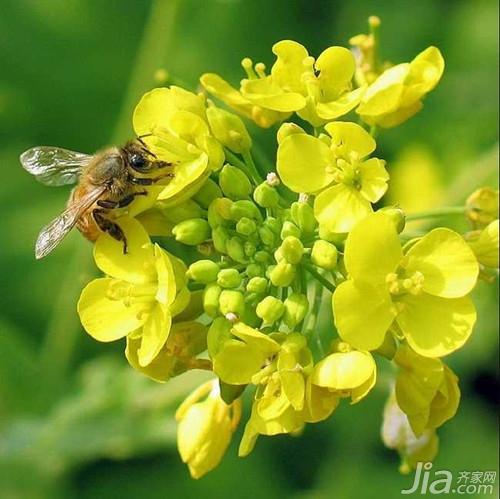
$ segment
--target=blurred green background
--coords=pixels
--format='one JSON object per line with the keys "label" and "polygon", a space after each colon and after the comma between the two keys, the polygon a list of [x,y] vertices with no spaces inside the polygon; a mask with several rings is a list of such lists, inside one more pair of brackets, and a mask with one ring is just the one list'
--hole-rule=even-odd
{"label": "blurred green background", "polygon": [[[383,384],[362,403],[352,407],[344,405],[328,421],[307,427],[302,438],[283,437],[261,438],[253,454],[243,460],[236,457],[241,428],[220,467],[198,482],[191,480],[175,449],[174,406],[201,378],[189,374],[165,385],[155,384],[130,369],[122,354],[123,344],[97,344],[80,329],[74,305],[82,285],[95,273],[89,245],[75,232],[48,259],[35,263],[32,249],[38,230],[63,208],[69,189],[50,189],[35,182],[18,164],[18,154],[28,147],[44,144],[91,152],[107,144],[130,137],[130,113],[139,94],[154,85],[153,72],[161,66],[194,90],[201,72],[216,71],[235,83],[243,76],[239,63],[244,55],[271,64],[271,44],[286,37],[301,41],[315,55],[331,44],[345,44],[351,35],[366,31],[366,18],[373,13],[382,17],[382,57],[395,62],[408,61],[431,43],[440,47],[448,65],[442,82],[426,100],[424,111],[403,126],[380,134],[378,156],[386,158],[393,175],[393,194],[408,210],[424,208],[430,203],[461,203],[475,186],[497,184],[498,138],[498,8],[496,0],[341,0],[140,0],[0,0],[0,165],[5,173],[0,184],[2,231],[0,247],[0,498],[227,498],[362,498],[399,497],[399,489],[409,487],[413,478],[398,475],[398,456],[384,448],[379,438],[382,411],[387,392]],[[433,469],[481,471],[498,470],[497,421],[498,385],[498,323],[496,286],[480,284],[474,295],[481,318],[469,345],[449,360],[461,378],[462,402],[458,415],[440,430],[441,451]],[[274,154],[272,140],[266,142],[269,158]]]}

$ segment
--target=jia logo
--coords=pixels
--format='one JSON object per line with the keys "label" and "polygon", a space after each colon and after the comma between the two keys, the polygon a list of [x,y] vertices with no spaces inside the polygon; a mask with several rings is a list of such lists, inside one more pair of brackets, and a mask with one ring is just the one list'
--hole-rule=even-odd
{"label": "jia logo", "polygon": [[433,465],[429,462],[424,463],[419,462],[416,469],[414,481],[410,489],[401,489],[401,494],[450,494],[450,493],[462,495],[493,494],[496,477],[496,471],[461,471],[455,481],[452,471],[446,470],[438,470],[431,472]]}

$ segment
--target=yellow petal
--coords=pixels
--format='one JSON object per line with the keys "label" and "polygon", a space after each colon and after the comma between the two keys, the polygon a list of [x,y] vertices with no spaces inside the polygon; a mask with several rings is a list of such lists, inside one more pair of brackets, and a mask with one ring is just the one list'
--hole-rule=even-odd
{"label": "yellow petal", "polygon": [[346,114],[357,106],[361,100],[363,94],[365,90],[365,87],[361,87],[350,92],[346,92],[336,99],[330,101],[317,103],[316,110],[319,117],[325,120],[331,120],[336,119]]}
{"label": "yellow petal", "polygon": [[476,319],[476,310],[471,300],[467,297],[452,299],[437,297],[424,293],[418,296],[406,295],[402,298],[402,309],[397,318],[397,322],[411,347],[422,356],[431,357],[440,357],[448,354],[460,348],[467,340],[472,332]]}
{"label": "yellow petal", "polygon": [[318,79],[323,96],[322,101],[336,100],[340,93],[348,89],[355,71],[355,60],[351,51],[343,47],[335,46],[328,48],[322,52],[316,61],[315,68],[320,72]]}
{"label": "yellow petal", "polygon": [[332,152],[328,146],[318,139],[304,134],[294,134],[285,138],[279,146],[277,156],[277,167],[278,173],[281,179],[287,187],[296,192],[315,192],[325,187],[333,181],[333,171],[327,171],[334,165],[334,157]]}
{"label": "yellow petal", "polygon": [[339,285],[333,295],[332,299],[335,324],[342,339],[360,350],[373,350],[379,347],[383,342],[387,331],[395,318],[396,312],[392,304],[390,295],[384,287],[374,287],[362,282],[355,282],[348,280]]}
{"label": "yellow petal", "polygon": [[141,224],[136,220],[128,217],[124,217],[115,221],[122,230],[125,235],[127,242],[127,252],[124,253],[124,243],[116,240],[107,233],[102,233],[97,240],[94,247],[94,258],[96,263],[100,270],[109,275],[118,279],[122,279],[132,283],[140,283],[151,282],[155,280],[154,256],[153,249],[148,234]]}
{"label": "yellow petal", "polygon": [[349,153],[352,151],[356,152],[360,158],[367,156],[373,152],[376,147],[376,143],[372,136],[362,127],[355,123],[338,121],[326,124],[324,128],[332,138],[332,142],[336,147],[336,154],[340,153],[345,159],[349,159]]}
{"label": "yellow petal", "polygon": [[305,99],[301,94],[292,92],[284,92],[279,86],[275,84],[270,76],[267,77],[249,80],[245,80],[242,84],[242,94],[253,103],[259,106],[276,111],[287,113],[299,110],[305,106]]}
{"label": "yellow petal", "polygon": [[282,40],[273,45],[272,50],[277,57],[276,61],[272,67],[271,71],[271,75],[276,84],[286,91],[292,92],[305,93],[305,86],[303,80],[303,74],[312,73],[312,66],[304,66],[303,62],[309,55],[305,47],[295,41],[287,40]]}
{"label": "yellow petal", "polygon": [[342,184],[338,184],[328,188],[323,191],[315,198],[314,205],[314,214],[319,223],[329,231],[335,233],[348,233],[356,224],[364,219],[372,213],[372,209],[370,203],[353,187]]}
{"label": "yellow petal", "polygon": [[155,298],[159,302],[164,305],[170,305],[174,302],[177,292],[173,266],[167,253],[160,248],[156,243],[154,247],[155,262],[157,274],[158,287]]}
{"label": "yellow petal", "polygon": [[406,268],[408,275],[418,271],[424,275],[423,290],[428,293],[446,298],[456,298],[466,295],[472,290],[476,283],[479,270],[476,258],[470,248],[460,235],[447,228],[438,228],[433,230],[417,242],[408,252],[408,264]]}
{"label": "yellow petal", "polygon": [[366,199],[372,203],[375,203],[380,200],[387,190],[388,186],[389,175],[386,170],[384,161],[376,158],[372,158],[359,165],[361,181],[361,193]]}
{"label": "yellow petal", "polygon": [[87,332],[94,338],[99,341],[107,342],[116,340],[121,338],[141,327],[147,318],[147,314],[141,313],[144,309],[144,304],[138,304],[129,306],[125,306],[123,300],[113,300],[108,297],[110,287],[118,281],[110,278],[102,278],[91,281],[82,291],[78,304],[78,311],[82,325]]}
{"label": "yellow petal", "polygon": [[255,329],[248,326],[241,322],[234,324],[231,331],[233,335],[239,338],[249,345],[263,352],[267,355],[278,352],[280,348],[279,344],[267,335]]}
{"label": "yellow petal", "polygon": [[345,246],[345,267],[353,279],[377,284],[384,283],[387,274],[395,271],[403,257],[401,246],[394,224],[389,218],[381,213],[376,213],[366,218],[357,224],[348,235]]}
{"label": "yellow petal", "polygon": [[138,360],[141,367],[147,366],[156,357],[167,340],[170,330],[172,319],[166,307],[158,303],[150,313],[142,328],[141,343],[138,353]]}

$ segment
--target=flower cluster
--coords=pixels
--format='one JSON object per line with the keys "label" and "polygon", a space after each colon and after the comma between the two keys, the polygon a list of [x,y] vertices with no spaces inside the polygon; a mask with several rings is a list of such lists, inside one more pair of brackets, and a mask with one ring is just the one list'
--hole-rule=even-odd
{"label": "flower cluster", "polygon": [[[177,410],[179,452],[196,479],[219,464],[239,423],[244,398],[252,405],[238,451],[242,457],[250,453],[260,435],[297,434],[307,424],[325,420],[346,398],[353,404],[361,402],[376,385],[378,371],[391,363],[395,373],[383,422],[383,441],[402,455],[402,471],[408,471],[419,460],[431,460],[437,451],[436,429],[456,414],[460,396],[457,377],[442,358],[464,346],[476,323],[476,311],[470,296],[479,277],[490,281],[498,270],[498,192],[484,188],[473,193],[459,212],[473,224],[467,235],[440,226],[414,237],[406,229],[405,213],[396,206],[380,206],[388,187],[390,167],[376,156],[375,131],[403,123],[422,108],[422,98],[437,85],[445,66],[438,48],[429,47],[408,63],[392,65],[378,61],[378,19],[370,18],[371,33],[351,38],[352,50],[331,46],[314,59],[301,44],[286,39],[272,46],[276,59],[268,74],[263,63],[241,62],[247,74],[237,89],[214,73],[200,77],[205,92],[197,94],[175,86],[153,89],[143,96],[133,114],[134,131],[158,159],[172,163],[174,176],[151,186],[129,206],[111,212],[127,239],[128,250],[106,233],[95,242],[94,259],[105,277],[93,280],[84,288],[77,308],[85,330],[99,342],[126,338],[126,357],[133,368],[161,383],[194,368],[213,372],[213,379],[199,387]],[[264,128],[276,125],[276,160],[254,160],[252,138],[239,114]],[[317,326],[319,316],[326,320],[327,328]],[[206,93],[227,106],[220,108]]]}

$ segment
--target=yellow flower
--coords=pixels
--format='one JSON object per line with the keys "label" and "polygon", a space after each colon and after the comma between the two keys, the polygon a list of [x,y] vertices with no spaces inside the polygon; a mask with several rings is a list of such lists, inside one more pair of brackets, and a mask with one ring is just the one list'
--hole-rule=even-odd
{"label": "yellow flower", "polygon": [[410,426],[416,436],[421,436],[426,429],[435,429],[454,416],[458,408],[460,397],[460,391],[458,385],[458,379],[450,368],[445,365],[440,359],[427,358],[419,355],[406,345],[401,344],[393,359],[400,369],[396,382],[395,391],[397,402],[402,411],[407,415]]}
{"label": "yellow flower", "polygon": [[369,352],[352,350],[348,344],[341,342],[337,345],[337,350],[320,361],[314,368],[311,378],[311,384],[328,389],[339,397],[351,397],[351,403],[356,403],[366,396],[376,383],[376,365],[372,356]]}
{"label": "yellow flower", "polygon": [[418,438],[413,432],[406,416],[401,410],[398,405],[394,393],[391,394],[384,408],[383,421],[381,432],[383,442],[389,448],[397,450],[401,457],[401,464],[399,469],[401,473],[408,473],[417,466],[418,462],[429,462],[433,460],[437,454],[439,446],[439,439],[434,429],[427,429]]}
{"label": "yellow flower", "polygon": [[138,361],[141,366],[146,366],[156,357],[167,340],[173,316],[181,312],[189,303],[189,293],[185,285],[185,267],[183,263],[163,250],[157,245],[152,245],[146,232],[138,221],[128,218],[123,218],[116,221],[126,236],[128,246],[126,254],[123,250],[123,244],[105,233],[98,238],[94,247],[94,257],[97,265],[108,277],[93,280],[83,289],[78,305],[78,310],[83,327],[93,337],[99,341],[112,341],[131,335],[134,340],[140,340],[140,346],[137,351]]}
{"label": "yellow flower", "polygon": [[195,359],[197,355],[205,351],[207,346],[207,327],[197,322],[188,321],[175,323],[171,327],[167,340],[153,360],[146,366],[140,365],[138,353],[141,347],[141,336],[132,334],[127,336],[127,343],[125,354],[131,366],[152,379],[159,382],[166,382],[171,378],[179,375],[190,369],[195,369],[201,367],[209,367],[209,361],[201,359]]}
{"label": "yellow flower", "polygon": [[467,235],[466,239],[477,258],[479,263],[485,267],[495,269],[499,269],[499,219],[493,221],[481,231],[475,231]]}
{"label": "yellow flower", "polygon": [[376,213],[359,222],[348,235],[345,245],[345,266],[350,278],[338,286],[332,298],[335,323],[342,339],[358,350],[374,350],[382,344],[387,332],[392,324],[418,354],[428,357],[441,357],[461,347],[471,334],[476,318],[475,308],[467,294],[475,287],[479,269],[473,252],[459,235],[446,228],[434,229],[410,247],[406,254],[402,250],[395,226],[390,219],[381,213]]}
{"label": "yellow flower", "polygon": [[[135,133],[143,138],[149,149],[161,160],[173,163],[174,177],[165,185],[156,185],[149,188],[150,195],[153,199],[168,200],[175,203],[185,200],[195,193],[212,170],[217,170],[223,165],[224,155],[222,147],[212,134],[208,124],[205,99],[202,95],[196,95],[181,88],[173,86],[169,88],[156,88],[143,95],[134,112],[133,123]],[[142,203],[148,202],[142,199]]]}
{"label": "yellow flower", "polygon": [[422,98],[436,86],[444,72],[444,60],[439,50],[432,46],[426,49],[418,55],[409,63],[403,63],[392,67],[383,72],[367,89],[362,98],[361,102],[356,111],[366,123],[386,128],[397,126],[416,114],[423,107]]}
{"label": "yellow flower", "polygon": [[377,202],[386,193],[389,176],[382,160],[375,158],[365,159],[375,150],[376,144],[372,137],[361,127],[353,123],[343,122],[333,122],[325,125],[326,135],[316,138],[296,130],[284,138],[279,145],[277,156],[277,170],[284,184],[295,192],[318,193],[314,205],[314,211],[316,218],[323,229],[333,233],[344,233],[349,231],[355,223],[372,213],[371,203]]}
{"label": "yellow flower", "polygon": [[178,421],[177,442],[180,455],[183,461],[187,464],[192,477],[196,479],[200,478],[218,465],[223,457],[230,443],[233,434],[239,422],[241,414],[241,401],[237,400],[228,406],[221,398],[217,380],[212,380],[200,386],[181,404],[176,413],[176,420]]}

